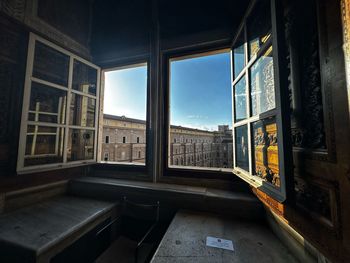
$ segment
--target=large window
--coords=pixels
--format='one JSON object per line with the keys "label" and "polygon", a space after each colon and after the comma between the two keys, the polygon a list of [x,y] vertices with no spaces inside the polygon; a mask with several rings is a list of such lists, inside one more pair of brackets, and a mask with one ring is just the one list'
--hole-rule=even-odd
{"label": "large window", "polygon": [[[109,137],[108,142],[101,140],[100,155],[102,162],[127,164],[144,165],[146,161],[146,123],[147,111],[146,107],[147,103],[147,63],[132,65],[103,71],[103,82],[104,86],[103,105],[103,114],[101,124],[102,138]],[[110,158],[105,158],[106,154]]]}
{"label": "large window", "polygon": [[231,79],[230,66],[230,53],[227,49],[219,52],[205,53],[198,54],[194,56],[174,57],[169,60],[170,79],[169,80],[169,113],[168,168],[211,170],[220,170],[232,171],[233,163],[232,140],[232,106],[230,84]]}
{"label": "large window", "polygon": [[21,172],[80,164],[84,162],[96,162],[97,115],[99,92],[99,68],[63,49],[33,34],[30,34],[24,95],[17,171]]}
{"label": "large window", "polygon": [[[238,33],[232,49],[233,103],[234,165],[235,173],[255,186],[265,190],[281,201],[285,198],[285,187],[284,161],[288,156],[284,150],[284,144],[282,133],[282,118],[287,116],[289,112],[282,114],[281,102],[283,89],[287,88],[280,85],[279,78],[283,77],[278,73],[278,66],[275,62],[280,60],[274,50],[277,46],[277,33],[275,18],[275,11],[272,16],[270,0],[256,1],[255,6],[244,21]],[[272,35],[274,31],[276,35]]]}

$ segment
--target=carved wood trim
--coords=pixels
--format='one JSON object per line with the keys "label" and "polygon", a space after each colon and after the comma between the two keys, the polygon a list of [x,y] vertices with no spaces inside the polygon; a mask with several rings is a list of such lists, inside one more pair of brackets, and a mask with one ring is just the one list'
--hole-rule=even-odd
{"label": "carved wood trim", "polygon": [[24,0],[3,0],[1,1],[0,2],[0,10],[9,16],[10,16],[22,22],[23,22],[24,18],[25,9],[26,1]]}
{"label": "carved wood trim", "polygon": [[[299,27],[302,26],[298,20],[298,10],[304,1],[298,1],[291,4],[285,15],[286,32],[288,43],[288,60],[290,64],[289,72],[290,96],[292,115],[292,129],[293,149],[295,153],[307,159],[332,162],[336,162],[336,147],[334,129],[334,115],[332,101],[332,93],[331,80],[335,73],[331,69],[328,62],[328,48],[326,20],[324,2],[322,1],[315,1],[316,7],[316,32],[309,46],[310,58],[307,64],[307,69],[303,68],[302,72],[298,72],[298,68],[302,67],[302,62],[298,58],[300,50],[296,39],[300,38]],[[311,138],[307,138],[308,130],[314,131],[314,125],[303,127],[303,122],[310,122],[303,120],[305,104],[310,104],[306,110],[313,119],[320,133],[310,134]],[[323,141],[324,147],[317,147],[317,141]],[[311,139],[311,147],[305,139],[309,141]],[[315,120],[322,119],[319,123]],[[306,87],[308,91],[302,90]],[[319,136],[319,138],[312,138],[315,136]],[[307,100],[303,99],[303,95]],[[318,105],[322,106],[319,109]]]}

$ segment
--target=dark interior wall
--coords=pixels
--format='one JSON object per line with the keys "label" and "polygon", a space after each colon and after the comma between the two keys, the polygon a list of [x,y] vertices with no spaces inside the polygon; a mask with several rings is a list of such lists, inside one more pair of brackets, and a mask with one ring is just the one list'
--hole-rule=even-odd
{"label": "dark interior wall", "polygon": [[148,56],[150,48],[151,18],[151,9],[150,0],[123,0],[119,1],[107,0],[94,1],[93,10],[92,35],[91,40],[91,51],[94,62],[98,64],[120,59],[137,57],[142,56]]}
{"label": "dark interior wall", "polygon": [[[93,10],[93,19],[91,43],[91,51],[94,62],[102,65],[107,62],[122,60],[135,57],[145,57],[149,56],[152,30],[157,32],[156,25],[158,22],[159,30],[160,46],[161,50],[173,49],[205,42],[222,41],[227,44],[230,43],[249,1],[241,1],[219,0],[215,2],[195,0],[190,1],[182,0],[175,1],[163,0],[159,1],[145,0],[118,1],[108,0],[94,1]],[[152,14],[154,17],[157,13],[156,21],[152,21]]]}
{"label": "dark interior wall", "polygon": [[81,44],[88,47],[90,39],[91,5],[91,0],[47,0],[38,0],[38,8],[37,13],[39,18],[46,22],[50,25],[74,39]]}
{"label": "dark interior wall", "polygon": [[[12,190],[79,176],[84,172],[84,168],[77,168],[65,170],[59,170],[51,172],[17,175],[16,174],[17,155],[22,108],[25,72],[26,68],[27,51],[29,32],[34,32],[53,42],[78,54],[84,53],[85,57],[90,56],[85,51],[88,50],[88,45],[91,19],[89,11],[91,6],[89,1],[72,0],[58,1],[52,0],[46,1],[30,0],[26,1],[22,0],[16,0],[14,1],[0,1],[0,128],[0,193],[11,189]],[[29,7],[37,6],[37,10],[31,11]],[[79,43],[77,46],[71,45],[71,43]],[[84,48],[84,51],[79,50],[80,46]],[[27,20],[23,19],[27,15]]]}
{"label": "dark interior wall", "polygon": [[160,29],[161,49],[164,50],[180,48],[180,47],[212,42],[219,41],[226,43],[231,43],[244,13],[250,1],[234,1],[230,0],[208,1],[194,0],[192,1],[180,0],[178,1],[159,1],[159,19]]}
{"label": "dark interior wall", "polygon": [[11,19],[0,16],[0,128],[0,174],[13,174],[16,166],[18,142],[20,125],[23,91],[25,68],[25,63],[28,35],[19,25],[11,20]]}

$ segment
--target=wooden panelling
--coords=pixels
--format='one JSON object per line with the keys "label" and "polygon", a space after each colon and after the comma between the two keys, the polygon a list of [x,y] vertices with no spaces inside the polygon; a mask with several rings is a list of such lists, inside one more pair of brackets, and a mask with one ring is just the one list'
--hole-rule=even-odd
{"label": "wooden panelling", "polygon": [[[345,89],[347,85],[345,75],[341,20],[343,16],[344,30],[349,23],[343,9],[349,8],[348,1],[339,1],[323,0],[321,1],[287,1],[285,16],[286,34],[288,50],[290,102],[292,115],[292,130],[295,192],[294,199],[290,199],[284,204],[280,204],[262,193],[258,190],[254,190],[259,199],[270,209],[279,215],[281,219],[296,230],[322,253],[333,262],[350,262],[350,228],[348,224],[350,217],[349,207],[350,203],[349,198],[350,184],[347,178],[349,174],[350,147],[349,130],[349,90]],[[344,32],[345,40],[348,33]]]}

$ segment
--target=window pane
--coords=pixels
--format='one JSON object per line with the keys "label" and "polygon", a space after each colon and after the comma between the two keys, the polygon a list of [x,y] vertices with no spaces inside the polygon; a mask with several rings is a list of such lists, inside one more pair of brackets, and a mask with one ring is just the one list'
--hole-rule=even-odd
{"label": "window pane", "polygon": [[[146,156],[146,120],[147,112],[146,108],[147,102],[147,65],[137,66],[111,71],[105,73],[104,102],[103,137],[109,136],[109,143],[102,142],[101,160],[111,162],[120,162],[145,165]],[[108,158],[104,157],[108,154]]]}
{"label": "window pane", "polygon": [[234,50],[233,48],[234,64],[234,77],[236,78],[243,69],[246,63],[245,62],[245,56],[244,39],[244,35],[242,32],[241,34],[235,45]]}
{"label": "window pane", "polygon": [[249,171],[249,161],[248,140],[248,134],[247,125],[245,125],[235,128],[235,147],[236,151],[235,154],[236,162],[236,166],[243,169],[247,171]]}
{"label": "window pane", "polygon": [[95,99],[80,95],[76,94],[72,92],[71,96],[72,94],[70,109],[70,125],[73,125],[87,127],[94,127],[95,121],[96,100]]}
{"label": "window pane", "polygon": [[36,40],[34,59],[33,72],[33,77],[35,77],[44,80],[67,87],[68,85],[69,60],[69,56],[66,55]]}
{"label": "window pane", "polygon": [[275,108],[275,97],[274,74],[273,61],[272,50],[271,46],[253,65],[250,70],[251,100],[252,114],[255,115],[262,113]]}
{"label": "window pane", "polygon": [[246,89],[246,80],[244,75],[243,78],[236,84],[234,88],[235,100],[235,121],[237,122],[241,120],[246,119],[247,115],[247,105],[246,96],[247,98]]}
{"label": "window pane", "polygon": [[97,75],[97,70],[79,61],[75,60],[74,59],[72,88],[75,90],[93,95],[96,95]]}
{"label": "window pane", "polygon": [[248,46],[249,52],[249,57],[252,58],[259,50],[262,45],[268,40],[271,35],[271,13],[270,0],[264,0],[260,1],[257,1],[256,5],[253,10],[248,19],[247,24],[247,32],[249,44]]}
{"label": "window pane", "polygon": [[53,127],[37,126],[29,125],[27,131],[26,146],[25,151],[24,166],[38,165],[42,164],[59,163],[63,161],[63,148],[64,128]]}
{"label": "window pane", "polygon": [[67,161],[88,160],[90,160],[94,158],[94,136],[95,132],[91,130],[77,129],[69,129],[68,138]]}
{"label": "window pane", "polygon": [[232,122],[232,96],[231,92],[230,53],[220,53],[220,54],[201,56],[201,57],[170,60],[170,124],[168,165],[171,167],[182,167],[229,168],[233,168],[232,145],[232,131],[230,127]]}
{"label": "window pane", "polygon": [[268,119],[256,122],[253,125],[254,147],[254,156],[255,164],[254,166],[255,174],[263,179],[267,182],[272,184],[277,187],[280,187],[279,167],[278,156],[277,128],[276,122],[273,118]]}
{"label": "window pane", "polygon": [[32,82],[30,102],[28,116],[28,121],[46,122],[50,123],[65,124],[65,115],[67,99],[67,93],[66,91],[54,88],[34,82]]}

